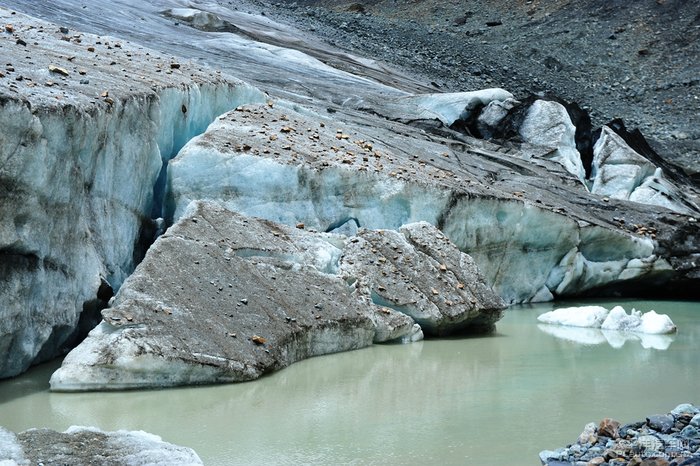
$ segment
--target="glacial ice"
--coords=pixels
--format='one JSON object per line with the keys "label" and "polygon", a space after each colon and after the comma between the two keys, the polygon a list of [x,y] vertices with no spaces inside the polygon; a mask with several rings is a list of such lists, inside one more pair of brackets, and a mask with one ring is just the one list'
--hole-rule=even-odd
{"label": "glacial ice", "polygon": [[[385,168],[383,163],[393,163],[392,148],[375,141],[372,147],[383,154],[374,170],[352,164],[334,158],[334,154],[344,154],[336,147],[341,134],[301,115],[289,108],[282,110],[251,106],[222,116],[213,123],[205,134],[190,141],[169,164],[166,216],[169,222],[178,220],[191,201],[199,199],[215,200],[238,212],[290,225],[302,223],[308,228],[324,231],[346,219],[357,219],[343,224],[341,233],[354,234],[358,226],[374,229],[397,229],[403,224],[420,221],[438,225],[458,247],[473,257],[488,280],[507,303],[543,301],[642,276],[661,275],[670,269],[668,263],[655,255],[653,239],[634,236],[597,225],[581,223],[575,219],[518,199],[466,193],[461,186],[430,180],[428,173],[423,179],[394,176],[401,170],[414,169],[410,163]],[[290,128],[314,128],[311,141]],[[362,136],[347,134],[348,140],[362,140]],[[438,180],[445,177],[444,171],[433,176]]]}
{"label": "glacial ice", "polygon": [[662,335],[676,332],[676,327],[668,316],[664,314],[658,314],[653,310],[643,314],[633,308],[630,315],[620,306],[615,306],[611,311],[601,306],[583,306],[579,307],[560,308],[540,315],[537,321],[547,324],[565,326],[593,328],[599,328],[603,330],[612,330],[642,334],[657,335]]}
{"label": "glacial ice", "polygon": [[525,141],[534,144],[550,147],[553,151],[549,158],[559,163],[570,173],[583,182],[585,178],[585,172],[580,155],[576,148],[575,137],[576,128],[571,121],[565,107],[557,102],[541,100],[536,100],[530,107],[520,128],[520,134]]}
{"label": "glacial ice", "polygon": [[504,89],[496,88],[475,91],[452,93],[424,94],[407,96],[395,99],[400,108],[405,106],[399,114],[391,116],[396,117],[400,116],[406,119],[438,119],[448,127],[458,120],[467,120],[470,116],[472,111],[495,101],[503,101],[514,98],[512,94]]}
{"label": "glacial ice", "polygon": [[[108,69],[101,68],[96,64],[90,75],[90,83],[72,90],[70,101],[62,102],[50,96],[51,88],[26,98],[4,98],[0,103],[0,126],[2,130],[0,149],[0,181],[4,191],[0,209],[0,303],[0,378],[19,374],[31,364],[57,355],[74,335],[80,316],[94,313],[109,296],[96,296],[104,281],[116,290],[134,268],[157,227],[151,216],[160,217],[160,201],[165,171],[159,176],[162,166],[193,136],[203,131],[216,116],[243,103],[267,101],[264,93],[242,82],[201,75],[172,75],[168,78],[149,70],[154,86],[148,81],[125,85]],[[45,62],[58,53],[80,57],[86,53],[85,47],[54,38],[41,37],[30,69],[22,70],[27,80],[46,68]],[[109,101],[95,102],[95,87],[109,85],[112,93]],[[144,56],[144,49],[121,43],[118,53]],[[36,22],[16,15],[12,17],[16,28],[24,21]],[[98,41],[95,37],[83,34],[82,41]],[[158,54],[153,52],[146,58],[156,61]],[[24,66],[18,56],[14,67]],[[40,27],[25,28],[37,34]],[[42,55],[41,47],[52,50]]]}
{"label": "glacial ice", "polygon": [[635,202],[660,206],[681,213],[691,214],[695,211],[683,202],[684,196],[677,187],[671,181],[666,179],[661,168],[656,167],[648,160],[628,146],[626,142],[608,126],[603,126],[600,137],[594,147],[594,156],[591,175],[593,182],[591,189],[592,193],[613,198],[629,200]]}

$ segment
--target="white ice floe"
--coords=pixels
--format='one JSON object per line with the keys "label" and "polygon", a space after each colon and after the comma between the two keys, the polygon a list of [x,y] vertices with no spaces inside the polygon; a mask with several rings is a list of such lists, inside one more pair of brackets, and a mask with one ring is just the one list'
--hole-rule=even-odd
{"label": "white ice floe", "polygon": [[653,310],[643,314],[633,308],[629,315],[621,306],[616,306],[611,311],[601,306],[582,306],[556,309],[538,316],[538,321],[546,324],[579,327],[596,328],[625,332],[631,332],[636,334],[659,335],[674,333],[677,329],[675,325],[666,314],[658,314]]}

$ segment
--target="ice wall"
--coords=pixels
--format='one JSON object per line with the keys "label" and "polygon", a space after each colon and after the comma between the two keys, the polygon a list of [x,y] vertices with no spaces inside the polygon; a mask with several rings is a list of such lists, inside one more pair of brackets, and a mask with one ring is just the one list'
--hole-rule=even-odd
{"label": "ice wall", "polygon": [[218,114],[244,103],[265,101],[263,93],[245,84],[222,81],[160,89],[148,94],[138,94],[106,104],[33,107],[28,101],[7,98],[0,100],[0,219],[0,348],[0,378],[22,373],[33,361],[54,357],[75,333],[82,311],[96,310],[109,296],[105,283],[116,289],[131,272],[156,228],[150,213],[159,212],[157,179],[163,165],[188,139],[203,131]]}

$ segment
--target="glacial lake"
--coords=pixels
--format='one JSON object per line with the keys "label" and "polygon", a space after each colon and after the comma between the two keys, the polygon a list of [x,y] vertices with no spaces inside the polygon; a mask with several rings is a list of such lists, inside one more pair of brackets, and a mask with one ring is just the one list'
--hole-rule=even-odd
{"label": "glacial lake", "polygon": [[[71,425],[95,426],[105,430],[144,430],[161,436],[166,441],[194,448],[207,465],[287,464],[436,464],[539,465],[538,452],[543,449],[553,449],[573,442],[586,423],[610,416],[624,422],[636,421],[655,413],[666,413],[682,402],[700,403],[700,303],[665,301],[595,301],[610,308],[615,304],[669,314],[680,330],[672,337],[638,341],[590,331],[570,332],[555,337],[539,328],[536,316],[553,308],[552,304],[510,308],[492,336],[437,339],[406,345],[378,345],[362,350],[306,360],[257,381],[240,384],[148,391],[64,394],[48,392],[48,380],[58,361],[40,366],[17,378],[0,382],[0,425],[16,432],[33,427],[47,427],[63,431]],[[561,307],[580,303],[557,303]]]}

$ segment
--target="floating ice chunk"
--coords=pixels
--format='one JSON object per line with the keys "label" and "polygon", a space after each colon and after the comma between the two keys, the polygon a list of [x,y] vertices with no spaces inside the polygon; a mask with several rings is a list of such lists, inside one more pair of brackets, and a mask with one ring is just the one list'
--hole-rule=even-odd
{"label": "floating ice chunk", "polygon": [[608,315],[609,311],[605,308],[601,306],[584,306],[582,307],[576,307],[562,308],[547,312],[538,316],[538,321],[548,324],[578,327],[599,328]]}
{"label": "floating ice chunk", "polygon": [[676,327],[668,316],[664,314],[658,314],[653,310],[643,314],[633,308],[629,316],[621,306],[616,306],[610,311],[600,306],[583,306],[557,309],[540,315],[537,320],[543,323],[566,326],[597,328],[642,334],[655,335],[672,333],[676,331]]}

